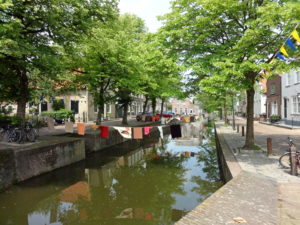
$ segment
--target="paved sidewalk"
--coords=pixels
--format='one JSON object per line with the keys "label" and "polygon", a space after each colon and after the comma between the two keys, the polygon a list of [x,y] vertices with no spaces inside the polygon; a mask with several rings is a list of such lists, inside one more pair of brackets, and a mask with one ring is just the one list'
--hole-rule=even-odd
{"label": "paved sidewalk", "polygon": [[[285,128],[275,127],[255,122],[255,143],[263,147],[262,151],[237,151],[234,153],[237,160],[243,171],[246,171],[253,174],[262,176],[267,180],[271,179],[277,183],[277,189],[278,197],[277,201],[278,209],[278,224],[283,225],[287,225],[300,224],[300,176],[292,176],[288,173],[291,171],[281,168],[278,162],[279,154],[283,153],[287,147],[287,137],[289,136],[293,138],[295,142],[300,144],[300,132],[297,130],[290,130]],[[236,150],[244,144],[245,138],[240,136],[242,135],[234,131],[231,126],[222,126],[218,121],[219,129],[224,137],[230,148]],[[269,157],[266,156],[266,138],[270,136],[273,140],[273,150],[275,154]],[[240,119],[238,123],[243,124],[244,121]]]}
{"label": "paved sidewalk", "polygon": [[[267,139],[268,137],[272,138],[273,154],[279,156],[283,154],[288,148],[288,144],[287,137],[290,137],[299,148],[300,150],[300,129],[295,129],[293,130],[281,127],[264,124],[260,123],[257,121],[255,121],[254,124],[255,139],[255,143],[264,149],[268,148],[267,147]],[[240,137],[241,135],[241,125],[245,126],[245,132],[246,130],[246,119],[238,117],[236,120],[236,124],[240,124]],[[244,143],[245,137],[244,136],[242,140],[241,147]]]}

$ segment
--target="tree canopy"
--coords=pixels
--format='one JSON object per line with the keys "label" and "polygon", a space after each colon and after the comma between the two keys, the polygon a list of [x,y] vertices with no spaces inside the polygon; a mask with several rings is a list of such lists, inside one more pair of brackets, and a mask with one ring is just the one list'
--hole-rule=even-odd
{"label": "tree canopy", "polygon": [[[256,0],[258,1],[214,0],[176,0],[172,2],[172,12],[162,17],[164,25],[160,32],[165,36],[165,46],[170,49],[177,58],[182,63],[195,75],[199,77],[198,81],[205,79],[210,79],[211,81],[204,84],[213,84],[216,80],[225,79],[224,88],[229,86],[234,89],[245,89],[247,92],[247,134],[245,147],[252,147],[254,143],[253,126],[253,108],[254,84],[261,70],[271,67],[269,63],[282,44],[300,19],[300,9],[298,1]],[[277,60],[275,62],[277,70],[286,70],[292,67],[299,65],[299,61],[288,64],[281,63]],[[210,92],[216,87],[211,86]]]}

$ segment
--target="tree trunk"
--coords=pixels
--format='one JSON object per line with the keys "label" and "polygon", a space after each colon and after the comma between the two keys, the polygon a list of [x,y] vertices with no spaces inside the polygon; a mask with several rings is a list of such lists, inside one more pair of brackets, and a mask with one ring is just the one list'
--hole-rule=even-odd
{"label": "tree trunk", "polygon": [[226,102],[226,98],[225,98],[223,107],[224,109],[224,120],[225,124],[228,124],[228,120],[226,119],[228,119],[227,114],[227,109]]}
{"label": "tree trunk", "polygon": [[161,101],[162,99],[161,106],[160,118],[162,118],[163,111],[164,101],[165,101],[162,97]]}
{"label": "tree trunk", "polygon": [[28,83],[28,78],[26,74],[26,70],[24,69],[20,69],[19,72],[19,96],[17,102],[17,116],[23,120],[21,121],[25,121],[26,105],[29,96]]}
{"label": "tree trunk", "polygon": [[253,148],[254,144],[254,118],[253,120],[254,112],[254,108],[253,110],[254,102],[254,95],[255,93],[254,86],[246,91],[247,95],[247,121],[246,134],[246,138],[244,147],[245,149],[249,149]]}
{"label": "tree trunk", "polygon": [[156,105],[156,98],[153,98],[151,99],[152,103],[152,109],[153,115],[155,115]]}
{"label": "tree trunk", "polygon": [[101,85],[98,95],[97,103],[98,107],[97,121],[97,125],[100,125],[102,120],[102,116],[104,113],[104,94],[103,85]]}
{"label": "tree trunk", "polygon": [[235,130],[235,115],[234,102],[234,94],[232,97],[232,109],[233,121],[232,122],[233,130]]}
{"label": "tree trunk", "polygon": [[124,110],[123,113],[124,111],[122,121],[122,125],[128,125],[127,117],[128,113],[128,103],[125,103],[123,109]]}
{"label": "tree trunk", "polygon": [[223,118],[223,112],[221,107],[219,110],[219,117],[221,121]]}
{"label": "tree trunk", "polygon": [[144,97],[146,98],[143,106],[143,110],[142,114],[145,114],[148,103],[149,99],[149,97],[147,96]]}

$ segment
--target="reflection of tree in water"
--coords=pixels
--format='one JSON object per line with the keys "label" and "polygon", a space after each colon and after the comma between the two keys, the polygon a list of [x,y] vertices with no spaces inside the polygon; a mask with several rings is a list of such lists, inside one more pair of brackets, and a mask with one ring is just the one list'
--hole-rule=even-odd
{"label": "reflection of tree in water", "polygon": [[206,175],[205,179],[204,179],[199,176],[193,176],[192,181],[198,184],[198,187],[193,188],[192,190],[198,193],[202,196],[200,200],[198,201],[202,201],[208,197],[214,192],[222,186],[222,181],[221,183],[220,176],[218,163],[216,145],[214,137],[214,133],[213,129],[209,127],[206,132],[207,137],[208,136],[209,140],[207,143],[201,146],[203,150],[199,153],[198,158],[198,162],[202,164],[203,165],[202,169],[203,171]]}

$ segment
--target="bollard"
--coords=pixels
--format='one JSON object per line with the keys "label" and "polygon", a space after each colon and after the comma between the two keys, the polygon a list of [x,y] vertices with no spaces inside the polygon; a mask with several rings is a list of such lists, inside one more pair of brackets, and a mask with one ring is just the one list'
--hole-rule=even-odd
{"label": "bollard", "polygon": [[290,154],[291,154],[290,158],[291,164],[291,175],[297,176],[298,174],[297,168],[296,153],[296,148],[297,147],[293,146],[291,148]]}
{"label": "bollard", "polygon": [[242,136],[245,136],[244,126],[242,126]]}
{"label": "bollard", "polygon": [[237,126],[237,133],[239,133],[239,123]]}
{"label": "bollard", "polygon": [[272,153],[272,138],[267,138],[267,156],[271,155]]}

